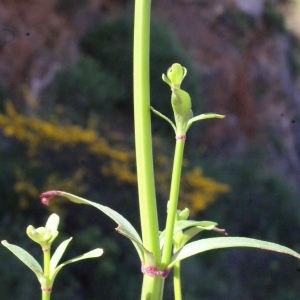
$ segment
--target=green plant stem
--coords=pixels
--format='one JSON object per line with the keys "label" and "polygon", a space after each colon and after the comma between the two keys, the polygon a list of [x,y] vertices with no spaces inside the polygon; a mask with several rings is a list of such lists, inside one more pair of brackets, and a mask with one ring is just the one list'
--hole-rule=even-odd
{"label": "green plant stem", "polygon": [[156,276],[148,275],[145,274],[143,278],[143,283],[142,290],[141,299],[146,300],[158,300],[162,299],[163,292],[164,286],[164,280],[165,279],[160,276]]}
{"label": "green plant stem", "polygon": [[[46,278],[45,284],[44,288],[49,288],[50,286],[49,282],[50,274],[50,248],[48,251],[44,251],[43,253],[44,259],[44,274]],[[51,291],[42,291],[42,300],[50,300]]]}
{"label": "green plant stem", "polygon": [[[145,248],[154,254],[156,261],[156,267],[160,265],[160,258],[159,233],[156,200],[154,178],[151,132],[150,107],[149,66],[150,30],[150,22],[151,0],[135,0],[134,35],[133,73],[134,79],[134,110],[135,140],[138,187],[141,226],[143,243]],[[162,299],[164,282],[164,278],[160,276],[151,276],[144,273],[144,277],[141,295],[141,300],[158,300]],[[147,261],[143,262],[147,265]]]}
{"label": "green plant stem", "polygon": [[176,263],[175,263],[173,268],[173,275],[174,293],[174,299],[177,300],[182,300],[181,284],[180,269],[180,261]]}
{"label": "green plant stem", "polygon": [[143,241],[145,248],[154,254],[157,263],[160,263],[159,233],[154,180],[153,160],[152,149],[151,131],[150,108],[149,68],[150,25],[150,18],[151,0],[136,0],[135,5],[134,40],[134,108],[135,136],[136,157],[139,200],[141,225]]}
{"label": "green plant stem", "polygon": [[183,139],[177,139],[176,142],[174,158],[172,175],[170,193],[168,211],[166,225],[166,230],[165,241],[163,249],[162,258],[162,268],[166,268],[170,261],[172,249],[174,225],[176,220],[176,215],[178,200],[179,191],[181,174],[182,162],[185,140]]}
{"label": "green plant stem", "polygon": [[42,294],[42,300],[50,300],[50,296],[51,292],[49,292],[43,291]]}

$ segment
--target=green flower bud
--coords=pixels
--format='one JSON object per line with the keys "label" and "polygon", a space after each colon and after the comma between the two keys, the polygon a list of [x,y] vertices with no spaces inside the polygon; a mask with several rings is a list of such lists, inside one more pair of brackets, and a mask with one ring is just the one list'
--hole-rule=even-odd
{"label": "green flower bud", "polygon": [[174,113],[174,115],[176,126],[176,135],[178,136],[182,135],[183,136],[185,135],[188,128],[188,123],[190,119],[191,113],[191,99],[188,93],[180,89],[176,88],[172,88],[172,92],[171,101]]}
{"label": "green flower bud", "polygon": [[174,113],[174,115],[180,116],[180,118],[184,121],[188,122],[190,118],[191,114],[191,99],[188,93],[180,89],[175,88],[173,89],[172,90],[172,95],[171,100]]}
{"label": "green flower bud", "polygon": [[188,123],[190,119],[191,115],[191,99],[188,93],[180,89],[181,84],[183,80],[187,73],[187,69],[175,62],[168,70],[166,75],[163,74],[162,79],[171,87],[172,93],[171,98],[171,102],[174,113],[174,115],[176,126],[174,127],[176,132],[176,138],[180,139],[184,139],[186,132],[188,128]]}
{"label": "green flower bud", "polygon": [[163,80],[173,88],[180,88],[180,86],[183,80],[187,73],[187,71],[184,67],[177,63],[175,63],[169,68],[167,72],[167,76],[163,75]]}
{"label": "green flower bud", "polygon": [[176,213],[176,218],[175,216],[177,222],[178,221],[180,220],[179,216],[181,212],[181,210],[177,210]]}
{"label": "green flower bud", "polygon": [[57,236],[58,235],[58,231],[52,232],[51,229],[50,229],[46,227],[40,227],[36,229],[31,225],[30,224],[27,228],[26,232],[29,237],[30,238],[37,243],[40,244],[43,249],[49,249],[52,243]]}
{"label": "green flower bud", "polygon": [[190,212],[188,208],[186,208],[180,212],[178,218],[179,216],[179,220],[187,220],[189,216],[189,214]]}

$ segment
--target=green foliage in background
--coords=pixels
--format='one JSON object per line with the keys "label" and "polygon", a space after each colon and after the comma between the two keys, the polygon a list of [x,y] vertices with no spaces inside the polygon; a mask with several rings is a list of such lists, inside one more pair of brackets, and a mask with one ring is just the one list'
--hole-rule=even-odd
{"label": "green foliage in background", "polygon": [[[138,217],[134,218],[133,211],[137,211],[136,192],[136,178],[134,166],[133,140],[119,133],[110,130],[98,132],[92,128],[84,128],[77,125],[72,125],[68,119],[61,120],[53,114],[48,113],[48,120],[37,117],[29,117],[17,112],[11,102],[7,101],[5,105],[5,113],[0,114],[0,121],[1,133],[3,141],[0,150],[2,155],[5,159],[1,165],[1,214],[7,214],[14,218],[21,213],[34,220],[41,221],[46,210],[38,201],[40,191],[56,189],[72,191],[81,195],[85,195],[103,204],[112,206],[131,218],[132,223],[138,226]],[[124,294],[123,289],[129,282],[139,275],[140,263],[128,255],[128,242],[115,242],[116,235],[113,229],[115,225],[104,216],[100,218],[98,213],[85,207],[69,206],[68,210],[58,199],[49,208],[64,218],[67,226],[61,230],[74,238],[84,230],[83,236],[87,235],[84,242],[87,246],[98,238],[105,250],[111,251],[111,255],[105,255],[99,264],[91,264],[89,273],[81,269],[82,263],[72,269],[76,267],[81,277],[77,280],[87,288],[90,294],[97,293],[98,285],[96,277],[86,285],[87,274],[96,273],[100,280],[107,288],[106,293],[109,300]],[[181,201],[188,202],[191,207],[191,212],[195,213],[210,204],[218,194],[229,191],[229,187],[204,176],[199,168],[192,168],[186,160],[187,169],[182,178],[183,185]],[[166,155],[167,148],[161,146],[156,158],[157,178],[158,194],[160,198],[161,214],[165,214],[170,176],[171,157]],[[107,247],[101,242],[101,234],[96,238],[95,224],[103,229],[103,235],[107,236]],[[154,147],[158,149],[163,140],[156,136],[154,140]],[[119,290],[114,287],[114,280],[124,282]],[[123,279],[119,268],[124,268],[124,272],[131,275]],[[13,242],[15,239],[5,234],[4,238]],[[138,288],[137,284],[129,293],[128,298],[132,297],[133,289]]]}
{"label": "green foliage in background", "polygon": [[89,56],[81,55],[80,59],[75,63],[67,66],[59,72],[44,98],[54,107],[60,107],[64,112],[63,117],[65,117],[73,123],[87,126],[88,122],[91,118],[100,117],[113,112],[113,110],[118,103],[123,101],[127,91],[124,84],[123,88],[122,85],[114,73],[103,68],[102,63]]}
{"label": "green foliage in background", "polygon": [[57,13],[62,14],[69,16],[72,16],[77,11],[81,8],[85,6],[89,0],[55,0],[55,2],[54,9],[55,9]]}
{"label": "green foliage in background", "polygon": [[[231,192],[222,195],[204,211],[198,214],[196,218],[207,219],[214,217],[219,224],[226,224],[226,230],[230,236],[245,236],[255,238],[260,238],[285,245],[299,251],[300,247],[299,241],[300,221],[299,198],[291,184],[274,171],[266,172],[259,163],[259,157],[255,156],[246,160],[241,158],[221,159],[213,165],[202,163],[205,173],[226,183],[231,186]],[[201,295],[205,299],[230,299],[234,300],[243,299],[250,300],[254,298],[261,299],[287,300],[296,299],[300,288],[299,277],[299,262],[276,254],[268,255],[264,253],[259,254],[254,250],[239,251],[235,250],[222,250],[220,254],[210,253],[196,259],[186,265],[194,272],[204,272],[209,268],[208,275],[197,290],[196,284],[190,285],[185,291],[187,299],[197,299],[195,295]]]}
{"label": "green foliage in background", "polygon": [[[0,198],[0,232],[1,236],[30,248],[18,233],[34,220],[41,222],[47,213],[38,200],[38,195],[41,191],[56,188],[67,190],[95,200],[119,210],[126,216],[138,215],[132,150],[133,146],[131,135],[132,124],[132,22],[128,17],[105,22],[101,22],[82,39],[80,59],[75,63],[62,69],[44,96],[35,123],[26,116],[12,111],[15,128],[5,127],[11,134],[0,131]],[[265,174],[262,169],[241,158],[213,163],[198,157],[186,163],[186,176],[183,183],[187,190],[192,188],[215,192],[198,195],[189,191],[189,199],[181,199],[183,203],[195,208],[196,219],[213,219],[226,228],[230,235],[257,237],[284,244],[299,251],[299,217],[295,197],[290,186],[275,174]],[[132,299],[139,292],[140,282],[139,262],[128,254],[130,243],[123,240],[116,242],[113,223],[92,209],[64,204],[58,201],[49,209],[60,213],[65,218],[65,227],[61,230],[74,237],[75,252],[70,252],[70,258],[94,246],[94,240],[100,241],[107,254],[98,262],[85,262],[71,267],[71,271],[64,269],[53,295],[54,299],[95,299],[101,285],[107,288],[102,294],[104,299]],[[222,299],[249,300],[256,296],[260,299],[288,300],[297,298],[299,289],[297,266],[288,258],[260,254],[259,259],[254,251],[223,250],[221,255],[205,254],[203,258],[194,258],[183,265],[183,280],[187,282],[184,297],[190,300],[202,298],[208,300]],[[193,98],[194,111],[201,114],[202,108],[198,93],[198,75],[191,62],[174,35],[163,25],[153,21],[152,27],[151,62],[151,102],[155,108],[170,117],[169,89],[161,80],[161,73],[176,60],[188,68],[189,75],[183,85]],[[24,299],[38,299],[38,289],[34,276],[27,278],[26,287],[17,275],[27,271],[0,247],[0,257],[7,262],[7,267],[0,269],[0,299],[14,300],[22,293]],[[160,171],[156,179],[160,184],[169,180],[170,160],[164,153],[169,153],[168,144],[155,136],[156,166]],[[255,25],[252,19],[234,13],[229,20],[243,32]],[[167,199],[167,185],[158,185],[158,197],[163,216]],[[168,132],[169,128],[159,118],[153,117],[154,131]],[[272,13],[268,12],[267,23],[280,29],[281,21]],[[230,186],[232,190],[213,202],[219,190]],[[203,165],[205,172],[191,167],[196,161]],[[167,286],[166,300],[173,299],[171,289]],[[0,102],[0,110],[4,113],[4,102]],[[122,127],[122,132],[117,132],[111,128]],[[91,138],[91,132],[98,134],[96,139]],[[9,237],[6,229],[12,223]],[[131,222],[138,227],[139,219]],[[71,206],[66,214],[65,205]],[[206,207],[206,212],[197,212]],[[7,111],[0,116],[7,117]],[[218,186],[220,182],[228,184]],[[74,124],[80,125],[76,130]],[[13,291],[9,296],[7,290]]]}
{"label": "green foliage in background", "polygon": [[[72,65],[68,66],[59,73],[44,99],[45,103],[59,104],[65,107],[71,120],[84,126],[93,116],[101,119],[108,114],[114,116],[115,122],[120,123],[131,130],[133,121],[132,90],[132,62],[133,24],[131,16],[107,21],[101,21],[89,32],[83,37],[80,45],[82,53],[79,61]],[[151,104],[157,109],[168,116],[173,116],[169,106],[169,89],[161,81],[162,70],[166,70],[175,60],[188,67],[190,75],[183,84],[195,100],[194,109],[201,112],[201,103],[198,91],[199,84],[197,75],[191,61],[186,54],[170,29],[156,21],[152,22],[151,49]],[[154,130],[156,132],[161,121],[154,117]],[[163,131],[166,126],[160,127]]]}
{"label": "green foliage in background", "polygon": [[269,30],[276,31],[284,31],[286,30],[284,16],[276,6],[270,3],[265,5],[264,16],[264,21],[266,26]]}
{"label": "green foliage in background", "polygon": [[226,7],[223,13],[218,17],[217,21],[221,23],[223,27],[224,26],[227,27],[233,31],[236,35],[241,35],[245,34],[248,30],[252,30],[256,29],[258,25],[257,21],[255,17],[249,14],[247,14],[238,9],[231,7]]}

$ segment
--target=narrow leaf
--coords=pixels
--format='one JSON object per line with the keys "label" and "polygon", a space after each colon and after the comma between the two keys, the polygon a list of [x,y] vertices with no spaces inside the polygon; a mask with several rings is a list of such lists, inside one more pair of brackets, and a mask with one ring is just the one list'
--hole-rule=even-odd
{"label": "narrow leaf", "polygon": [[164,74],[162,74],[162,78],[164,82],[165,82],[169,85],[171,86],[172,84],[169,78]]}
{"label": "narrow leaf", "polygon": [[142,243],[141,239],[139,235],[135,229],[128,220],[124,218],[124,217],[114,210],[106,206],[101,205],[95,202],[90,201],[85,199],[66,192],[59,191],[59,195],[57,196],[63,196],[67,198],[71,201],[75,203],[80,204],[90,205],[95,207],[100,210],[105,214],[115,221],[119,226],[119,231],[122,232],[138,242]]}
{"label": "narrow leaf", "polygon": [[254,239],[250,238],[238,237],[218,237],[216,238],[209,238],[200,240],[187,244],[183,247],[172,257],[171,262],[168,268],[172,267],[175,263],[193,255],[204,252],[209,250],[225,248],[238,247],[246,247],[255,248],[277,252],[290,255],[300,259],[300,254],[291,249],[281,245],[269,242]]}
{"label": "narrow leaf", "polygon": [[[145,263],[148,265],[155,266],[156,264],[156,260],[153,254],[144,247],[142,243],[140,243],[135,240],[131,239],[131,237],[121,232],[118,232],[121,234],[130,239],[135,247],[138,253],[141,262]],[[119,227],[115,230],[119,231]]]}
{"label": "narrow leaf", "polygon": [[179,247],[180,248],[181,248],[191,239],[197,234],[202,231],[205,230],[207,230],[207,228],[199,227],[196,226],[196,227],[189,228],[189,229],[183,232],[180,240]]}
{"label": "narrow leaf", "polygon": [[72,239],[72,237],[70,237],[70,238],[64,241],[58,246],[51,259],[50,264],[50,274],[52,274],[65,251],[68,245]]}
{"label": "narrow leaf", "polygon": [[156,110],[151,106],[150,109],[156,114],[167,121],[168,122],[170,123],[176,133],[176,127],[174,123],[167,117],[158,111]]}
{"label": "narrow leaf", "polygon": [[52,233],[56,232],[59,224],[59,216],[56,214],[51,214],[47,221],[47,222],[45,226],[46,227],[50,229]]}
{"label": "narrow leaf", "polygon": [[59,265],[50,276],[51,276],[50,281],[51,281],[51,285],[53,285],[54,280],[58,273],[65,265],[78,261],[86,259],[100,257],[103,253],[103,249],[98,248],[81,255],[67,261]]}
{"label": "narrow leaf", "polygon": [[[95,202],[90,201],[72,194],[61,191],[51,191],[41,194],[40,197],[42,202],[47,205],[51,197],[56,196],[61,196],[65,197],[71,201],[75,203],[80,204],[90,205],[95,207],[101,211],[113,220],[119,225],[117,229],[118,232],[129,238],[132,242],[135,241],[134,245],[136,248],[136,244],[142,244],[142,241],[139,235],[135,229],[128,220],[124,218],[124,217],[114,210],[106,206],[101,205]],[[144,257],[140,257],[142,262]],[[138,251],[138,252],[140,256],[140,252]]]}
{"label": "narrow leaf", "polygon": [[193,122],[205,119],[212,118],[224,118],[225,116],[226,115],[222,115],[213,113],[204,113],[206,114],[201,114],[190,119],[188,123],[188,128],[190,127]]}
{"label": "narrow leaf", "polygon": [[[209,221],[201,221],[185,220],[181,220],[183,221],[178,221],[175,223],[173,235],[175,235],[177,232],[190,227],[195,227],[202,228],[202,230],[211,230],[217,225],[219,225],[217,223]],[[160,242],[161,249],[164,243],[165,233],[165,229],[159,236]]]}
{"label": "narrow leaf", "polygon": [[26,265],[34,272],[40,282],[41,277],[44,277],[42,268],[38,262],[36,261],[34,257],[25,250],[18,246],[11,244],[10,244],[5,240],[1,241],[1,243],[7,248],[16,256]]}

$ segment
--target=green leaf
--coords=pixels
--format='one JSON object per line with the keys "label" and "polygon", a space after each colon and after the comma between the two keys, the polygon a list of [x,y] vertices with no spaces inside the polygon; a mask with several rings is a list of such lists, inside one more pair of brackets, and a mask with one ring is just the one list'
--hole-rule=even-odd
{"label": "green leaf", "polygon": [[51,274],[50,283],[52,287],[55,278],[60,270],[66,265],[71,263],[86,259],[100,257],[103,253],[103,249],[98,248],[81,255],[67,261],[59,265]]}
{"label": "green leaf", "polygon": [[168,122],[170,123],[173,128],[176,134],[176,128],[174,123],[167,117],[158,111],[156,110],[151,106],[150,109],[156,114],[167,121]]}
{"label": "green leaf", "polygon": [[47,222],[45,226],[45,227],[50,229],[53,235],[56,232],[59,224],[59,216],[56,214],[51,214],[47,221]]}
{"label": "green leaf", "polygon": [[175,263],[180,261],[186,258],[194,255],[200,253],[210,250],[216,249],[238,247],[248,247],[277,252],[290,255],[300,259],[300,254],[291,249],[281,245],[269,242],[254,239],[250,238],[238,237],[218,237],[216,238],[209,238],[200,240],[187,244],[183,247],[175,254],[174,254],[168,267],[168,268],[172,267]]}
{"label": "green leaf", "polygon": [[127,221],[124,217],[114,210],[106,206],[101,205],[95,202],[90,201],[80,197],[65,192],[61,192],[61,196],[65,196],[66,197],[73,202],[80,204],[84,204],[93,206],[100,210],[116,222],[119,226],[119,232],[123,233],[130,237],[138,242],[142,243],[141,239],[139,235],[135,229],[128,220]]}
{"label": "green leaf", "polygon": [[[173,235],[174,235],[179,231],[181,231],[189,227],[197,227],[202,229],[203,230],[211,230],[217,225],[219,225],[217,223],[209,221],[201,221],[185,220],[181,220],[183,221],[178,221],[175,223]],[[165,229],[160,235],[159,237],[160,241],[160,247],[162,248],[164,243],[165,233]]]}
{"label": "green leaf", "polygon": [[167,84],[171,86],[172,84],[169,78],[164,74],[162,74],[162,80],[167,83]]}
{"label": "green leaf", "polygon": [[183,247],[190,239],[192,239],[195,235],[204,230],[210,230],[214,228],[206,228],[195,226],[197,227],[193,227],[183,232],[180,239],[178,246],[179,249]]}
{"label": "green leaf", "polygon": [[[155,266],[156,264],[156,260],[153,254],[145,248],[143,244],[138,242],[125,234],[121,232],[120,233],[131,240],[137,251],[140,258],[141,262],[145,263],[148,265]],[[119,227],[115,230],[119,231]]]}
{"label": "green leaf", "polygon": [[72,237],[70,237],[70,238],[64,241],[59,245],[51,258],[50,263],[50,274],[52,274],[65,251],[68,245],[72,239]]}
{"label": "green leaf", "polygon": [[205,119],[214,118],[224,118],[225,116],[226,115],[222,115],[213,113],[206,113],[199,115],[192,118],[188,121],[188,128],[190,127],[193,122]]}
{"label": "green leaf", "polygon": [[42,268],[38,262],[36,261],[34,257],[25,250],[18,246],[11,244],[10,244],[5,240],[4,240],[0,242],[7,248],[16,256],[26,265],[34,272],[38,279],[40,281],[44,276]]}
{"label": "green leaf", "polygon": [[74,195],[72,194],[61,191],[52,191],[41,194],[41,197],[48,196],[48,200],[53,196],[61,196],[65,197],[71,201],[75,203],[80,204],[90,205],[95,207],[101,211],[113,220],[119,225],[117,229],[118,232],[127,237],[132,241],[137,250],[140,257],[141,261],[144,261],[144,251],[141,249],[144,249],[142,245],[142,241],[139,235],[135,229],[130,222],[117,212],[110,208]]}

